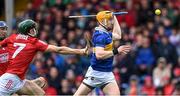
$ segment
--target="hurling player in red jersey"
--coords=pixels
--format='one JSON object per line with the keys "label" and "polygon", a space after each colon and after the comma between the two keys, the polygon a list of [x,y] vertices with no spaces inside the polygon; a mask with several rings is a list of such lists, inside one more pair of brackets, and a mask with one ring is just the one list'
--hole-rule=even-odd
{"label": "hurling player in red jersey", "polygon": [[18,24],[18,34],[13,34],[1,42],[0,43],[0,47],[6,46],[8,48],[9,56],[9,65],[5,74],[3,74],[0,78],[0,95],[9,95],[16,92],[20,94],[31,95],[35,95],[33,94],[40,95],[44,95],[45,93],[38,85],[34,83],[29,81],[30,80],[25,80],[25,74],[31,61],[38,51],[47,52],[55,52],[61,54],[74,54],[83,55],[87,54],[88,48],[80,49],[73,49],[65,46],[59,47],[53,45],[49,45],[42,41],[37,38],[36,39],[37,31],[37,23],[32,20],[28,19],[23,21]]}
{"label": "hurling player in red jersey", "polygon": [[[7,67],[9,63],[8,61],[9,57],[9,52],[8,54],[7,48],[2,47],[1,49],[0,47],[0,76],[4,74],[6,71]],[[7,36],[7,30],[8,26],[7,25],[4,21],[0,21],[0,41],[4,40]],[[44,77],[40,77],[35,79],[30,81],[33,82],[35,83],[42,88],[44,88],[47,84],[47,83]]]}
{"label": "hurling player in red jersey", "polygon": [[[0,47],[0,76],[4,74],[7,68],[8,64],[8,59],[9,55],[6,48],[2,47],[1,49]],[[4,40],[6,38],[7,34],[7,27],[8,27],[6,23],[4,21],[0,21],[0,41]]]}

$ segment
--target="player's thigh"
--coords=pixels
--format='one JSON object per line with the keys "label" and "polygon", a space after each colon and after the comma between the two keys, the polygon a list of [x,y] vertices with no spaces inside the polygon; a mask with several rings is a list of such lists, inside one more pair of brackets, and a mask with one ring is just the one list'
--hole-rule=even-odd
{"label": "player's thigh", "polygon": [[112,82],[108,83],[107,85],[105,85],[103,89],[102,89],[105,94],[108,95],[118,95],[116,96],[120,95],[120,91],[118,86],[116,82]]}
{"label": "player's thigh", "polygon": [[83,83],[81,83],[81,84],[75,93],[74,96],[87,95],[92,91],[92,88],[88,87],[88,85],[86,85]]}
{"label": "player's thigh", "polygon": [[31,81],[38,85],[39,87],[44,88],[46,87],[47,83],[46,79],[44,77],[40,77],[33,80],[29,80]]}
{"label": "player's thigh", "polygon": [[45,95],[44,89],[43,91],[38,85],[34,83],[29,80],[26,80],[24,85],[21,89],[16,92],[17,94],[22,95]]}

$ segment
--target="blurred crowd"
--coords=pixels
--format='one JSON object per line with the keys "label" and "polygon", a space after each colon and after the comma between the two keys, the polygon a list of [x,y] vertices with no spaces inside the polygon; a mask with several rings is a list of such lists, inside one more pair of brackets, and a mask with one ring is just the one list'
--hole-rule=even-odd
{"label": "blurred crowd", "polygon": [[[116,16],[120,24],[123,36],[121,40],[114,42],[114,48],[124,44],[132,44],[132,51],[128,54],[124,56],[120,55],[115,56],[113,66],[113,72],[121,90],[121,94],[136,95],[152,95],[159,94],[171,95],[180,94],[180,71],[180,0],[102,0],[104,1],[98,0],[30,0],[25,11],[16,12],[13,20],[14,28],[13,33],[15,33],[18,25],[15,24],[26,18],[30,18],[34,20],[38,23],[39,31],[38,37],[42,40],[50,44],[61,46],[68,46],[72,48],[84,48],[86,43],[84,39],[84,34],[92,35],[97,22],[95,18],[87,18],[69,19],[68,15],[82,15],[95,14],[100,11],[105,10],[109,10],[114,12],[121,11],[128,11],[128,15]],[[90,64],[88,56],[65,55],[52,53],[44,53],[39,52],[34,59],[27,74],[27,79],[33,79],[42,76],[46,76],[48,83],[46,90],[46,94],[53,94],[70,95],[75,92],[82,81],[87,69]],[[95,95],[104,95],[100,89],[96,88],[91,94]],[[161,15],[158,16],[153,13],[156,8],[161,9]]]}

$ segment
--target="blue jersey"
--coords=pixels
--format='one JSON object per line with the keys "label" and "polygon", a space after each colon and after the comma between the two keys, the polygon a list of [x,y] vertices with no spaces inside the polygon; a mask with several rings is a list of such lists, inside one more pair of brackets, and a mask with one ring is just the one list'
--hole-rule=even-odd
{"label": "blue jersey", "polygon": [[109,58],[105,59],[101,59],[99,60],[97,59],[95,54],[96,50],[95,47],[101,47],[105,48],[103,49],[107,51],[111,51],[113,50],[113,46],[112,33],[110,32],[104,31],[106,30],[101,30],[98,28],[96,28],[95,33],[94,31],[92,39],[93,47],[93,52],[91,56],[91,67],[95,70],[105,72],[111,72],[112,70],[113,56]]}

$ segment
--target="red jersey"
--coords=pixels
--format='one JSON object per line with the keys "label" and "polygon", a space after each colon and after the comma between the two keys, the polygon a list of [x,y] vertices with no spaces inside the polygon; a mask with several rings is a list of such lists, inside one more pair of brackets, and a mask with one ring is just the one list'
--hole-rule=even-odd
{"label": "red jersey", "polygon": [[38,39],[27,35],[17,34],[12,34],[12,35],[1,42],[0,43],[1,46],[6,46],[8,48],[9,56],[10,60],[9,58],[9,65],[6,72],[9,73],[15,74],[21,78],[22,79],[26,78],[25,77],[25,74],[27,70],[30,63],[35,55],[36,55],[37,51],[45,51],[47,49],[48,45],[42,41],[41,41]]}
{"label": "red jersey", "polygon": [[7,67],[9,63],[8,64],[9,54],[6,48],[2,47],[4,48],[0,48],[0,76],[4,74],[6,71]]}

